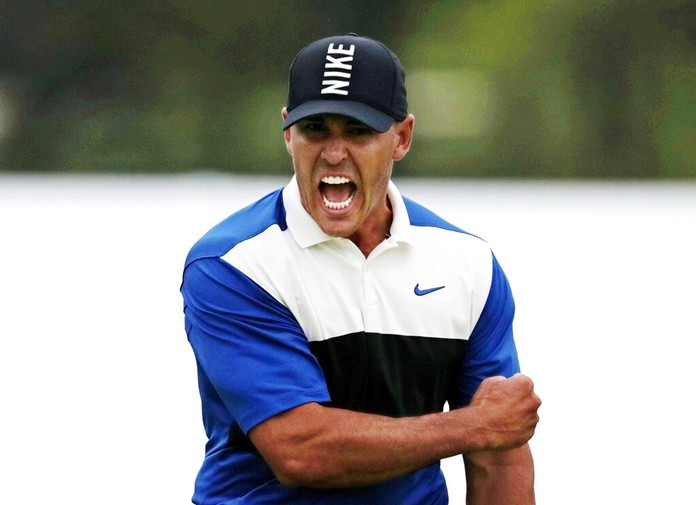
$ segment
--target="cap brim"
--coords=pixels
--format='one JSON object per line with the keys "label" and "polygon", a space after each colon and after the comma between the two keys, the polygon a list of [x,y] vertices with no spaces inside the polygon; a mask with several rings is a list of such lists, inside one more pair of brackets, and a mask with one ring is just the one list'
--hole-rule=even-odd
{"label": "cap brim", "polygon": [[288,112],[283,124],[283,130],[287,129],[297,122],[308,117],[324,115],[337,115],[349,117],[357,120],[367,125],[378,132],[382,133],[387,131],[391,127],[395,120],[392,116],[379,111],[361,102],[350,101],[346,100],[317,100],[303,103]]}

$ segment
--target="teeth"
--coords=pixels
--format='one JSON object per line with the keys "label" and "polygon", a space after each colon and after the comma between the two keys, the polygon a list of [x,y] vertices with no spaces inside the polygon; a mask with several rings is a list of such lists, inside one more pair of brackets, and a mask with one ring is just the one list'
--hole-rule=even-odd
{"label": "teeth", "polygon": [[326,207],[333,210],[338,210],[343,209],[349,206],[354,198],[352,194],[346,201],[340,202],[333,202],[329,201],[326,197],[323,197],[323,202]]}
{"label": "teeth", "polygon": [[326,184],[336,185],[349,183],[350,181],[348,178],[340,176],[327,176],[323,178],[322,177],[322,182]]}
{"label": "teeth", "polygon": [[[344,209],[350,205],[353,199],[353,195],[350,195],[345,201],[341,202],[333,202],[329,200],[324,196],[323,198],[323,202],[326,207],[332,210],[339,210]],[[347,184],[351,183],[351,180],[345,177],[341,176],[326,176],[321,179],[322,183],[329,185],[338,185]]]}

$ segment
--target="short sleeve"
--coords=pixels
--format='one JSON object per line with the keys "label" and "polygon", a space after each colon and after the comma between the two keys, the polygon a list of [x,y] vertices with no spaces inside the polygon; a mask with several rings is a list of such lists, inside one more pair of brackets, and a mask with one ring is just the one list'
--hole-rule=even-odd
{"label": "short sleeve", "polygon": [[502,376],[509,377],[520,371],[518,356],[513,336],[513,324],[515,305],[508,279],[494,255],[492,255],[493,266],[490,290],[485,305],[468,341],[459,370],[456,406],[467,405],[483,380],[492,376]]}
{"label": "short sleeve", "polygon": [[289,310],[233,266],[218,258],[203,258],[190,263],[185,270],[181,290],[183,295],[186,331],[199,367],[232,417],[245,433],[261,422],[281,412],[305,403],[330,401],[329,395],[320,365],[310,351],[305,335]]}

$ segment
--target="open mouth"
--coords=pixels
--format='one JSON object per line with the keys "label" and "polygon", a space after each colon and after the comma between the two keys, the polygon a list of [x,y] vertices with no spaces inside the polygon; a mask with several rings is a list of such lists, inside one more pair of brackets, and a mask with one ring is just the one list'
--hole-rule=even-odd
{"label": "open mouth", "polygon": [[357,188],[355,184],[348,178],[340,176],[327,176],[322,178],[319,188],[325,207],[332,210],[339,210],[347,208],[353,200],[354,195]]}

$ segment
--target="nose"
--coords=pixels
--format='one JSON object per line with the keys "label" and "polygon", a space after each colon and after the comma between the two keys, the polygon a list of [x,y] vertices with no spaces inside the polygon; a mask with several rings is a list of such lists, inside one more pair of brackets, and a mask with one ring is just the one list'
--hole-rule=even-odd
{"label": "nose", "polygon": [[341,136],[335,135],[326,140],[321,153],[321,157],[328,163],[334,165],[338,165],[347,158],[347,150],[345,141]]}

